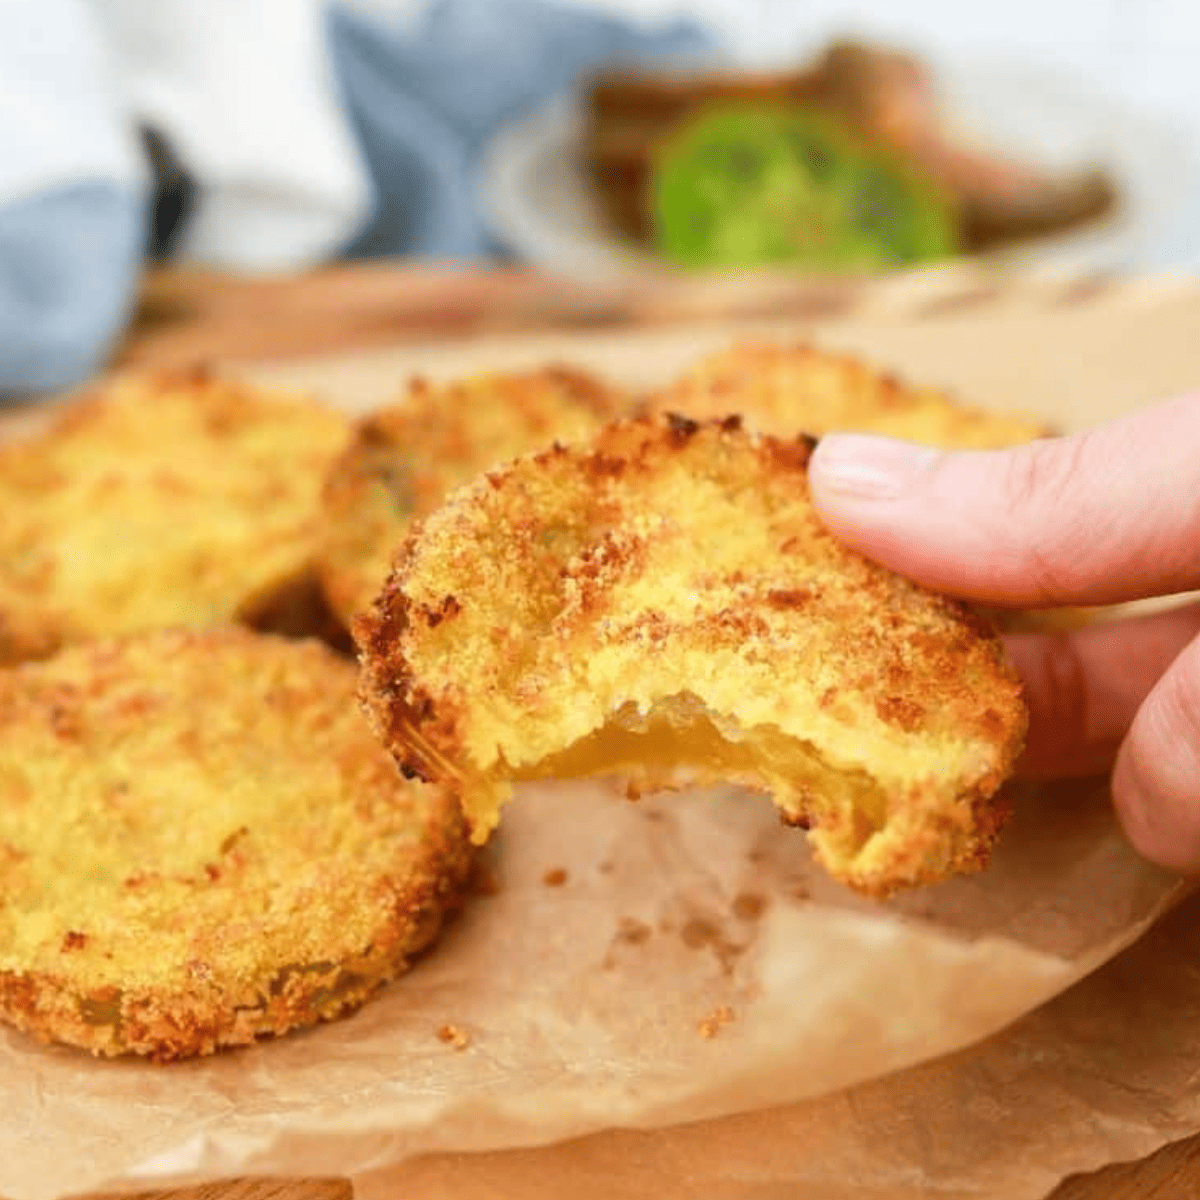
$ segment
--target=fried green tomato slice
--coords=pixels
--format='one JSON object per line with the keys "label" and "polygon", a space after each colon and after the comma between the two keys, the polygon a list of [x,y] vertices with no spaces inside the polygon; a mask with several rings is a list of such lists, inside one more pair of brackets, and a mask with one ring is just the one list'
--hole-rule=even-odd
{"label": "fried green tomato slice", "polygon": [[0,664],[44,657],[64,645],[158,628],[202,628],[236,620],[285,630],[292,626],[317,589],[313,561],[313,536],[323,478],[349,436],[348,418],[299,394],[259,390],[197,371],[127,376],[66,407],[48,432],[0,447]]}
{"label": "fried green tomato slice", "polygon": [[476,839],[487,837],[515,781],[613,774],[648,784],[681,777],[696,783],[731,781],[771,793],[788,821],[807,828],[817,856],[837,879],[872,895],[981,868],[1001,824],[1004,804],[995,797],[1022,745],[1028,714],[996,635],[967,609],[875,566],[836,542],[819,523],[809,497],[807,470],[812,440],[787,441],[745,432],[737,418],[702,423],[668,416],[616,422],[586,444],[521,458],[461,490],[414,531],[378,603],[355,624],[364,666],[361,695],[378,732],[406,772],[459,789]]}
{"label": "fried green tomato slice", "polygon": [[733,105],[708,109],[672,136],[658,152],[651,179],[651,205],[657,246],[673,260],[690,269],[786,264],[815,273],[861,273],[947,258],[956,252],[956,225],[950,206],[935,186],[890,152],[867,145],[824,114],[803,109]]}
{"label": "fried green tomato slice", "polygon": [[235,628],[203,632],[159,632],[72,648],[51,659],[0,671],[0,1017],[44,1041],[62,1042],[105,1056],[136,1054],[167,1060],[200,1055],[337,1017],[353,1010],[434,941],[445,915],[459,903],[473,855],[457,799],[444,788],[404,780],[374,738],[354,700],[356,669],[319,643],[288,640]]}
{"label": "fried green tomato slice", "polygon": [[347,447],[330,468],[323,490],[317,569],[328,604],[346,625],[376,597],[390,569],[393,554],[413,522],[436,507],[448,492],[491,466],[558,441],[576,438],[629,411],[632,401],[626,394],[575,368],[557,366],[520,374],[482,374],[441,386],[414,380],[402,401],[360,419]]}

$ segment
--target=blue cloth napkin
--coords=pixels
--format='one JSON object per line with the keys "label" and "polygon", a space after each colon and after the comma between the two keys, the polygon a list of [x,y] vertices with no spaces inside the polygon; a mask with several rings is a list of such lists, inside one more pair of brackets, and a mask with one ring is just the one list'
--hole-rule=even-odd
{"label": "blue cloth napkin", "polygon": [[[420,255],[471,260],[489,253],[494,247],[475,204],[474,175],[479,156],[494,133],[507,121],[572,84],[583,71],[608,62],[699,52],[713,45],[711,36],[697,23],[682,19],[650,29],[600,11],[539,0],[439,0],[415,26],[402,31],[335,5],[324,10],[323,34],[348,122],[369,174],[373,202],[369,219],[344,248],[352,256]],[[143,188],[81,178],[0,206],[0,397],[64,388],[97,369],[129,318],[141,266],[151,240],[151,199]],[[297,130],[297,153],[303,153],[303,130]],[[264,45],[263,54],[279,52],[279,47]]]}
{"label": "blue cloth napkin", "polygon": [[37,194],[0,208],[0,400],[7,394],[35,393],[57,389],[87,377],[131,316],[147,225],[146,195],[102,182],[83,182]]}
{"label": "blue cloth napkin", "polygon": [[467,258],[484,254],[490,243],[474,203],[473,174],[477,159],[493,135],[510,120],[568,87],[584,72],[605,63],[689,54],[707,49],[713,41],[694,21],[680,20],[648,30],[604,12],[552,4],[542,0],[441,0],[410,34],[396,34],[355,13],[333,7],[326,18],[328,40],[339,82],[374,182],[377,209],[371,222],[349,248],[353,255],[423,254]]}

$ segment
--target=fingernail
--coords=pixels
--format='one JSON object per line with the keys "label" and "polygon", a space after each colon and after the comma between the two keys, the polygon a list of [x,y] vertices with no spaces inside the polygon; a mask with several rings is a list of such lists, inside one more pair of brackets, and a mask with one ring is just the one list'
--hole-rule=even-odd
{"label": "fingernail", "polygon": [[809,480],[814,489],[854,498],[878,500],[895,498],[907,490],[913,482],[938,456],[936,450],[884,437],[855,434],[837,434],[821,438],[809,464]]}

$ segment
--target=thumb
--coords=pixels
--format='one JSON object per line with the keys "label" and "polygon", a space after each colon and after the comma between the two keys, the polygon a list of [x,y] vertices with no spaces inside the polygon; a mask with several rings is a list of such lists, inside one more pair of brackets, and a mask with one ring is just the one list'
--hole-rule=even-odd
{"label": "thumb", "polygon": [[1097,430],[1000,451],[944,452],[868,435],[830,435],[820,441],[809,463],[809,483],[819,515],[834,534],[869,557],[934,589],[977,600],[1020,606],[1115,602],[1200,587],[1200,394],[1145,409]]}

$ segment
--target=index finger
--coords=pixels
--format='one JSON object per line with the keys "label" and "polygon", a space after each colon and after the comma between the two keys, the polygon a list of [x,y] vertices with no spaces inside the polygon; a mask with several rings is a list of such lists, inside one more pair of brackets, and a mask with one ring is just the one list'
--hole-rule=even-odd
{"label": "index finger", "polygon": [[1012,606],[1112,603],[1200,587],[1200,394],[1150,407],[1093,431],[1001,451],[943,452],[866,435],[832,435],[820,440],[808,466],[812,496],[822,519],[836,536],[876,561],[927,586],[960,596]]}

